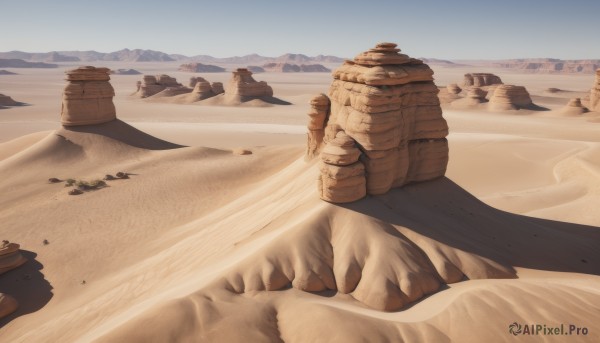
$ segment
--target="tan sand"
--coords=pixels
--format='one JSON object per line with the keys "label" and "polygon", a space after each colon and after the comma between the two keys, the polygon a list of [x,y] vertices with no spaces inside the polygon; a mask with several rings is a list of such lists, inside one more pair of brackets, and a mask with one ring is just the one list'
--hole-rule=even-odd
{"label": "tan sand", "polygon": [[[435,68],[437,86],[460,82],[466,72],[493,72],[508,84],[525,85],[535,103],[552,111],[496,112],[444,108],[449,127],[450,159],[446,178],[403,188],[339,207],[319,200],[316,187],[317,164],[304,162],[308,103],[315,94],[328,91],[330,74],[259,74],[289,106],[247,107],[153,103],[129,97],[139,76],[111,75],[119,122],[75,129],[59,129],[60,102],[65,68],[23,70],[8,81],[0,80],[0,90],[30,105],[0,110],[0,238],[20,243],[28,262],[0,277],[0,292],[14,297],[21,307],[0,322],[1,342],[154,342],[177,341],[233,342],[356,342],[403,341],[512,342],[518,339],[507,331],[510,323],[559,325],[563,323],[588,328],[588,335],[566,337],[575,341],[600,341],[600,169],[600,124],[594,111],[580,116],[553,116],[572,98],[588,95],[594,77],[579,75],[534,75],[475,68]],[[108,187],[71,197],[64,183],[49,184],[48,177],[94,180],[119,171],[130,173],[129,179],[107,181]],[[107,62],[109,69],[134,67],[146,74],[168,74],[186,81],[191,74],[175,71],[179,63],[143,63],[135,66]],[[213,73],[210,82],[226,82],[231,73]],[[550,86],[572,92],[547,94]],[[559,341],[547,335],[530,338]]]}

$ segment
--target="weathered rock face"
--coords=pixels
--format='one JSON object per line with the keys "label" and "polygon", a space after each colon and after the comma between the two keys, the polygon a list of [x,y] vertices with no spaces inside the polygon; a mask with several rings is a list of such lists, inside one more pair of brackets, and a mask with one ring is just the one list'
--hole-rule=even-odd
{"label": "weathered rock face", "polygon": [[181,94],[192,92],[191,88],[184,87],[182,84],[178,83],[176,79],[164,74],[156,76],[150,75],[143,75],[143,81],[136,84],[137,88],[135,95],[144,98],[152,96],[164,91],[168,89],[171,96]]}
{"label": "weathered rock face", "polygon": [[[438,96],[438,89],[433,82],[433,71],[420,61],[399,53],[394,43],[382,43],[366,52],[360,54],[352,61],[347,61],[333,72],[334,79],[329,92],[331,107],[324,136],[325,147],[320,155],[326,154],[329,144],[337,139],[338,131],[342,131],[356,142],[361,153],[360,160],[365,167],[366,194],[382,194],[394,187],[398,187],[411,182],[426,181],[444,175],[448,161],[447,124],[443,117]],[[339,202],[334,195],[335,184],[329,184],[326,188],[324,181],[320,181],[321,197],[326,201]],[[352,198],[344,192],[344,202],[349,199],[358,200],[365,195],[357,191]],[[324,193],[323,189],[328,189],[328,195]]]}
{"label": "weathered rock face", "polygon": [[214,94],[219,94],[224,93],[224,88],[222,83],[220,82],[214,82],[211,84],[211,88]]}
{"label": "weathered rock face", "polygon": [[201,82],[207,82],[207,80],[202,77],[198,77],[200,76],[196,77],[191,77],[189,83],[189,87],[194,88],[196,84],[196,83]]}
{"label": "weathered rock face", "polygon": [[355,142],[352,138],[342,131],[338,131],[333,139],[328,142],[321,152],[320,174],[318,183],[319,195],[324,200],[337,203],[345,203],[355,201],[366,196],[366,186],[365,169],[363,163],[359,160],[361,152],[357,147]]}
{"label": "weathered rock face", "polygon": [[208,65],[200,63],[194,62],[196,63],[192,63],[182,64],[179,68],[180,71],[204,73],[209,72],[223,72],[226,70],[223,68],[218,66],[212,65]]}
{"label": "weathered rock face", "polygon": [[473,86],[477,87],[481,87],[500,84],[504,84],[499,77],[493,74],[489,73],[469,73],[464,75],[464,79],[463,83],[464,87],[469,87]]}
{"label": "weathered rock face", "polygon": [[87,66],[71,70],[66,72],[68,84],[64,89],[63,95],[61,119],[62,124],[66,126],[87,125],[104,123],[116,119],[116,111],[112,99],[114,96],[114,90],[110,83],[109,68],[98,68],[91,66]]}
{"label": "weathered rock face", "polygon": [[572,98],[567,104],[567,105],[560,110],[561,115],[562,114],[569,115],[580,115],[588,112],[589,111],[587,108],[583,106],[580,98]]}
{"label": "weathered rock face", "polygon": [[319,154],[321,150],[323,142],[326,120],[329,114],[330,104],[329,98],[324,94],[319,94],[310,100],[311,109],[308,114],[309,118],[308,129],[308,139],[307,144],[306,159],[309,160],[313,158]]}
{"label": "weathered rock face", "polygon": [[19,249],[20,248],[19,244],[14,243],[4,240],[0,246],[0,275],[11,270],[20,266],[28,260],[24,257],[23,257]]}
{"label": "weathered rock face", "polygon": [[245,68],[239,68],[232,72],[233,75],[226,88],[225,93],[230,96],[253,97],[270,97],[274,94],[272,88],[264,81],[257,82],[252,76],[252,72]]}
{"label": "weathered rock face", "polygon": [[600,112],[600,69],[598,69],[597,71],[596,69],[595,83],[590,93],[590,108],[591,110]]}
{"label": "weathered rock face", "polygon": [[449,94],[453,94],[455,95],[459,94],[462,90],[458,85],[454,83],[455,84],[451,84],[447,85],[447,90]]}
{"label": "weathered rock face", "polygon": [[524,109],[532,107],[533,105],[531,98],[525,87],[512,85],[501,85],[496,87],[490,101],[490,109],[495,110],[513,110]]}

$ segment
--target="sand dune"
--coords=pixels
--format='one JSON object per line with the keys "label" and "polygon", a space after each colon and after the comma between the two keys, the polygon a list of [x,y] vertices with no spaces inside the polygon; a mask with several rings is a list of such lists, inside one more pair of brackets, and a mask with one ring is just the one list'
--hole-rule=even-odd
{"label": "sand dune", "polygon": [[[225,106],[173,106],[167,103],[148,103],[130,98],[132,77],[114,75],[115,102],[120,119],[101,124],[59,128],[61,69],[33,74],[16,75],[10,94],[34,105],[3,111],[0,130],[0,238],[20,243],[27,264],[0,276],[0,290],[20,302],[18,310],[0,321],[0,340],[14,342],[135,342],[204,341],[208,342],[403,341],[511,342],[517,339],[508,332],[510,323],[558,325],[562,323],[586,327],[589,335],[557,338],[600,341],[600,269],[600,217],[596,214],[600,196],[600,141],[597,111],[574,117],[556,114],[572,98],[588,93],[594,77],[541,75],[530,78],[501,74],[503,82],[527,86],[533,102],[553,111],[494,112],[478,109],[444,109],[444,118],[448,121],[450,156],[446,178],[409,186],[341,206],[320,201],[317,190],[318,164],[304,160],[309,100],[329,87],[330,76],[294,74],[293,80],[284,75],[261,74],[273,89],[293,105],[238,108]],[[64,183],[48,183],[50,177],[91,181],[119,171],[129,173],[129,179],[107,181],[107,187],[70,197]],[[460,79],[467,69],[437,69],[434,78],[450,83]],[[139,69],[145,74],[159,74],[165,71],[151,64]],[[543,93],[551,86],[573,90],[569,93]],[[229,75],[214,74],[216,83],[225,81]]]}

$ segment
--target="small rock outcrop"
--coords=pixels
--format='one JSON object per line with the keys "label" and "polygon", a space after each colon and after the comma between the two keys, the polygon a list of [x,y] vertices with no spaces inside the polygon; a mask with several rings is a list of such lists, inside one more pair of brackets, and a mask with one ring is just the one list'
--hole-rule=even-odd
{"label": "small rock outcrop", "polygon": [[181,94],[190,93],[193,89],[188,88],[177,82],[177,80],[169,75],[162,74],[157,76],[149,75],[143,75],[143,81],[136,84],[137,88],[135,95],[142,98],[146,98],[165,91],[166,89],[169,94],[163,94],[166,96],[172,96]]}
{"label": "small rock outcrop", "polygon": [[469,73],[464,75],[464,79],[463,84],[464,87],[473,87],[471,86],[480,87],[489,86],[494,85],[503,84],[500,78],[496,75],[489,73]]}
{"label": "small rock outcrop", "polygon": [[256,97],[256,98],[263,97],[269,97],[273,96],[273,90],[265,81],[256,81],[252,76],[252,72],[245,68],[239,68],[232,72],[232,77],[227,85],[225,92],[228,96],[239,96],[243,98]]}
{"label": "small rock outcrop", "polygon": [[595,82],[593,88],[591,89],[590,96],[590,110],[600,112],[600,69],[599,69],[597,70],[596,71]]}
{"label": "small rock outcrop", "polygon": [[16,106],[20,105],[20,103],[16,101],[15,101],[9,96],[2,94],[0,94],[0,106]]}
{"label": "small rock outcrop", "polygon": [[341,203],[345,203],[357,200],[366,196],[366,181],[364,164],[359,160],[361,152],[356,145],[355,141],[343,131],[338,131],[334,139],[330,140],[320,153],[321,160],[318,186],[320,198],[330,202]]}
{"label": "small rock outcrop", "polygon": [[561,115],[562,114],[569,115],[580,115],[589,112],[587,108],[582,105],[581,98],[572,98],[567,104],[567,105],[560,110]]}
{"label": "small rock outcrop", "polygon": [[[421,61],[399,53],[395,43],[383,43],[355,57],[353,61],[347,61],[333,72],[334,80],[328,92],[331,104],[329,117],[325,120],[326,124],[321,155],[325,163],[329,163],[331,152],[352,146],[347,137],[354,141],[360,153],[360,160],[365,169],[366,193],[361,192],[357,185],[350,196],[348,188],[340,186],[340,197],[335,194],[338,183],[328,181],[329,175],[322,169],[319,190],[321,198],[331,202],[346,202],[360,199],[366,194],[382,194],[394,187],[400,187],[408,183],[430,180],[444,175],[448,161],[447,124],[443,117],[438,96],[439,91],[433,81],[433,71]],[[353,165],[352,177],[360,177],[360,167]],[[345,144],[340,146],[340,140]]]}
{"label": "small rock outcrop", "polygon": [[320,64],[299,64],[301,65],[296,64],[279,62],[280,63],[274,62],[264,64],[262,68],[266,71],[275,72],[330,72],[331,70]]}
{"label": "small rock outcrop", "polygon": [[217,66],[213,65],[209,65],[196,62],[191,63],[183,64],[179,67],[179,69],[177,70],[188,72],[201,73],[220,72],[224,72],[225,70],[224,68]]}
{"label": "small rock outcrop", "polygon": [[501,85],[496,87],[492,96],[490,99],[490,109],[502,111],[503,110],[515,110],[532,108],[534,106],[530,96],[525,87],[512,85]]}
{"label": "small rock outcrop", "polygon": [[455,83],[447,85],[447,92],[450,94],[458,95],[463,90],[456,84]]}
{"label": "small rock outcrop", "polygon": [[324,131],[326,123],[326,119],[329,115],[330,103],[329,98],[324,94],[319,94],[310,100],[311,109],[308,114],[309,118],[308,129],[308,137],[307,144],[306,159],[309,160],[317,156],[320,152],[322,147],[324,135]]}
{"label": "small rock outcrop", "polygon": [[3,240],[0,246],[0,275],[5,273],[20,266],[28,260],[22,256],[20,249],[20,244],[12,243],[6,240]]}
{"label": "small rock outcrop", "polygon": [[[19,244],[14,243],[4,240],[0,246],[0,275],[18,267],[24,264],[27,260],[21,253]],[[0,319],[14,312],[18,307],[18,302],[12,297],[6,294],[0,293]]]}
{"label": "small rock outcrop", "polygon": [[451,103],[452,108],[468,109],[471,108],[476,108],[480,104],[489,102],[486,98],[488,92],[479,87],[469,87],[466,96],[462,98],[456,100]]}
{"label": "small rock outcrop", "polygon": [[111,70],[111,74],[122,75],[138,75],[142,73],[134,69],[117,69],[115,70]]}
{"label": "small rock outcrop", "polygon": [[218,82],[212,83],[212,84],[205,79],[201,77],[192,77],[190,80],[190,87],[194,87],[191,93],[188,97],[188,101],[194,102],[203,100],[214,96],[223,93],[223,88],[222,83]]}
{"label": "small rock outcrop", "polygon": [[110,83],[109,68],[98,68],[91,66],[86,66],[75,69],[66,72],[68,84],[64,89],[62,104],[61,121],[63,125],[68,126],[87,125],[98,124],[108,122],[116,119],[116,111],[112,100],[115,94],[113,88]]}

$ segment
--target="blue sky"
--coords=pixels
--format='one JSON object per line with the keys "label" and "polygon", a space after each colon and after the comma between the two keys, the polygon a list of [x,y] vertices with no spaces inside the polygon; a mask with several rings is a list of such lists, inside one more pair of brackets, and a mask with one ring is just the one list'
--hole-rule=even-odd
{"label": "blue sky", "polygon": [[0,51],[19,50],[33,52],[57,50],[92,50],[107,52],[128,48],[141,48],[188,55],[206,54],[221,57],[256,53],[273,57],[288,52],[311,55],[324,54],[351,57],[381,41],[395,41],[404,52],[414,57],[427,57],[451,59],[497,59],[527,57],[551,57],[569,59],[600,58],[600,0],[541,1],[537,0],[451,1],[414,0],[410,1],[353,1],[291,1],[275,0],[186,1],[150,0],[138,1],[0,0]]}

